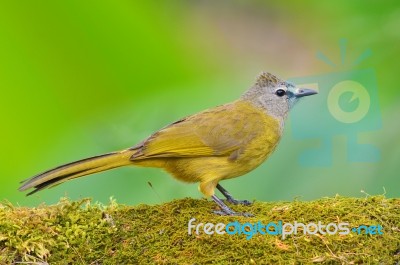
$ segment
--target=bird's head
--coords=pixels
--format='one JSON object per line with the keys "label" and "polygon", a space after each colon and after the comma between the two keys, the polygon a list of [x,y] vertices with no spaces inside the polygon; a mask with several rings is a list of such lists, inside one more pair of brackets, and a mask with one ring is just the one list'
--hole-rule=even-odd
{"label": "bird's head", "polygon": [[299,88],[289,82],[280,79],[272,74],[263,72],[258,76],[254,85],[242,95],[242,99],[247,100],[259,107],[265,109],[268,114],[272,115],[280,120],[284,120],[286,117],[290,109],[303,97],[317,94],[317,91],[305,88]]}

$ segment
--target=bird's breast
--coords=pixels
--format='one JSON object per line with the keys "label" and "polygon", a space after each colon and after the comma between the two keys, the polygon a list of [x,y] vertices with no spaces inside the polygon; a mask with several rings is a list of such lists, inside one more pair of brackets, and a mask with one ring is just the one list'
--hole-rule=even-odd
{"label": "bird's breast", "polygon": [[264,121],[262,121],[263,125],[263,130],[255,136],[253,140],[246,144],[239,154],[233,154],[228,160],[232,168],[236,168],[231,172],[233,173],[227,175],[225,178],[230,178],[242,175],[253,170],[261,164],[272,154],[280,140],[281,136],[281,130],[280,126],[279,121],[271,117],[266,117]]}

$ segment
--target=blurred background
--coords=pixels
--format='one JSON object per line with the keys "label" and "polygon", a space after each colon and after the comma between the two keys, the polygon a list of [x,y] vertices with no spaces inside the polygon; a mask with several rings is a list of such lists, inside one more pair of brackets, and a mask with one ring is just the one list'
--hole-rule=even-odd
{"label": "blurred background", "polygon": [[[239,199],[274,200],[309,200],[333,195],[360,196],[386,193],[387,197],[399,197],[400,151],[398,147],[400,99],[398,85],[400,81],[398,70],[400,30],[400,7],[396,1],[276,1],[74,1],[0,1],[0,114],[1,120],[0,199],[21,205],[34,206],[44,202],[51,204],[66,196],[76,199],[88,197],[106,204],[112,195],[120,204],[154,204],[188,196],[200,199],[197,185],[178,182],[161,170],[148,168],[122,168],[75,180],[28,197],[16,190],[21,180],[58,165],[83,158],[133,146],[158,129],[182,117],[236,99],[250,86],[261,71],[269,71],[281,77],[313,83],[312,75],[339,82],[344,78],[333,74],[369,69],[362,84],[369,92],[373,115],[364,116],[364,124],[373,116],[373,126],[340,123],[340,130],[334,131],[324,125],[325,118],[330,120],[326,96],[305,99],[296,106],[286,125],[284,138],[271,158],[254,171],[242,177],[222,182],[223,186]],[[373,160],[359,161],[349,158],[349,150],[358,143],[366,143],[375,147],[376,155]],[[319,152],[327,159],[324,163],[314,163],[307,152],[322,146],[325,141],[333,148],[320,148]],[[363,99],[352,100],[344,94],[343,111],[354,111]],[[331,86],[316,83],[322,95],[326,95]],[[355,63],[366,50],[368,57]],[[354,145],[348,145],[350,137]]]}

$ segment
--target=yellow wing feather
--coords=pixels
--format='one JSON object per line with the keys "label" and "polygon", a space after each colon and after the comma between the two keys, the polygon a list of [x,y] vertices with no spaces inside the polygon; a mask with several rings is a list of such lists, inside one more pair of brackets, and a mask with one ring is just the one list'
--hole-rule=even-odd
{"label": "yellow wing feather", "polygon": [[259,111],[255,111],[254,108],[247,103],[242,101],[236,101],[234,103],[223,105],[183,119],[172,124],[162,129],[151,136],[140,145],[134,148],[139,150],[132,158],[133,160],[142,159],[168,157],[188,157],[211,156],[230,156],[233,152],[241,149],[259,133],[263,132],[261,122],[256,122],[262,120],[264,114]]}

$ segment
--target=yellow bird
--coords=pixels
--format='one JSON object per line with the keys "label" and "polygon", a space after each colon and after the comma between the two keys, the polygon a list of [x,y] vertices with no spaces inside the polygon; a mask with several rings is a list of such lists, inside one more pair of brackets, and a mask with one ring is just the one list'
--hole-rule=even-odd
{"label": "yellow bird", "polygon": [[222,215],[238,215],[243,213],[236,213],[214,194],[215,187],[225,196],[228,202],[235,204],[250,204],[248,200],[237,201],[218,183],[222,180],[233,178],[245,174],[259,166],[275,149],[282,135],[285,119],[289,111],[301,97],[312,95],[318,93],[312,89],[298,88],[293,84],[284,81],[269,73],[261,73],[257,78],[255,84],[249,89],[236,101],[207,110],[179,120],[159,130],[140,143],[128,149],[92,157],[66,164],[44,172],[24,181],[19,190],[23,191],[34,188],[28,195],[32,194],[45,188],[60,184],[68,180],[118,167],[130,165],[162,168],[179,180],[187,182],[199,182],[199,189],[205,196],[210,197],[218,204],[222,211],[214,211]]}

